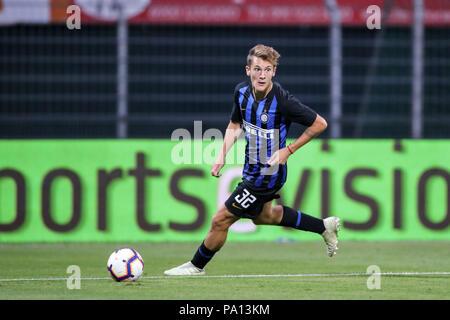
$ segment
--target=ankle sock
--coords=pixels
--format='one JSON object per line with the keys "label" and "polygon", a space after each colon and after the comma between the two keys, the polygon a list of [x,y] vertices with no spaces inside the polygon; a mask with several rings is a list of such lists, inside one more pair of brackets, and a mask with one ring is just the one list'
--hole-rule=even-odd
{"label": "ankle sock", "polygon": [[215,253],[215,252],[208,249],[204,244],[204,242],[203,241],[201,245],[200,245],[191,261],[192,264],[198,268],[203,269],[206,264],[212,259]]}

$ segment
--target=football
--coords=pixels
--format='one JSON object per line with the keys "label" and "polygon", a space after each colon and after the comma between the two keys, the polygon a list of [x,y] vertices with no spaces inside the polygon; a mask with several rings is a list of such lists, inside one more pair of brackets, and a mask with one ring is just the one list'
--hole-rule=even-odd
{"label": "football", "polygon": [[107,269],[111,276],[114,280],[119,282],[130,281],[135,281],[142,276],[144,266],[144,262],[140,254],[135,250],[131,248],[121,248],[114,251],[110,256],[107,262]]}

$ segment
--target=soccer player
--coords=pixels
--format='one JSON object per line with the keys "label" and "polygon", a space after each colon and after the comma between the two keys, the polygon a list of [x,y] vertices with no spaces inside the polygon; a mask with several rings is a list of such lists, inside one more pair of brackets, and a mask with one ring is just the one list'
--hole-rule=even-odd
{"label": "soccer player", "polygon": [[[323,237],[328,254],[331,258],[336,252],[338,243],[337,239],[340,223],[338,217],[329,217],[325,219],[319,219],[297,210],[281,205],[272,205],[273,199],[278,198],[277,193],[284,184],[287,176],[287,160],[300,148],[326,129],[327,123],[323,118],[288,92],[278,83],[273,81],[280,55],[274,48],[263,45],[257,45],[248,52],[246,73],[250,80],[237,85],[234,92],[234,103],[230,121],[224,139],[223,146],[211,168],[211,176],[220,177],[220,171],[225,163],[226,154],[244,129],[246,137],[245,161],[242,180],[231,195],[213,217],[210,230],[190,261],[179,266],[165,271],[165,275],[205,275],[204,267],[225,243],[229,227],[240,218],[250,218],[257,225],[266,225],[283,226],[316,233]],[[287,132],[292,121],[307,127],[298,139],[290,145],[286,145]]]}

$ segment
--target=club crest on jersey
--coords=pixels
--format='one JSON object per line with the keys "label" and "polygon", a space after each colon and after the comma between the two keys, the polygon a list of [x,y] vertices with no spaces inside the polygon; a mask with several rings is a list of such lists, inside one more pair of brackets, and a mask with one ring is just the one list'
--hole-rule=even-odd
{"label": "club crest on jersey", "polygon": [[261,122],[265,124],[268,122],[269,118],[268,114],[264,112],[263,112],[260,117]]}

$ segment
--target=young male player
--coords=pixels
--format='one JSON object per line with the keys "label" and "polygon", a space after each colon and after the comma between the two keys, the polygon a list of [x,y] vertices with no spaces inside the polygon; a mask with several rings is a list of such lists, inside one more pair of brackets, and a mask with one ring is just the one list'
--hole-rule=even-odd
{"label": "young male player", "polygon": [[[327,123],[321,116],[283,89],[279,83],[273,81],[280,55],[274,48],[258,44],[250,50],[247,59],[246,73],[250,80],[239,84],[235,87],[233,112],[225,135],[222,149],[211,169],[212,176],[221,177],[220,171],[224,165],[227,153],[241,132],[241,128],[245,129],[247,143],[245,153],[245,161],[242,180],[226,202],[213,217],[210,229],[191,261],[174,268],[164,271],[165,275],[203,275],[205,266],[225,243],[229,227],[240,218],[248,218],[258,225],[278,225],[316,233],[322,236],[325,242],[328,254],[331,258],[336,253],[338,241],[339,218],[333,217],[319,219],[285,206],[277,205],[272,207],[272,200],[279,197],[277,193],[284,184],[287,176],[287,159],[303,146],[326,129]],[[292,121],[307,127],[298,139],[290,145],[286,145],[287,132]]]}

